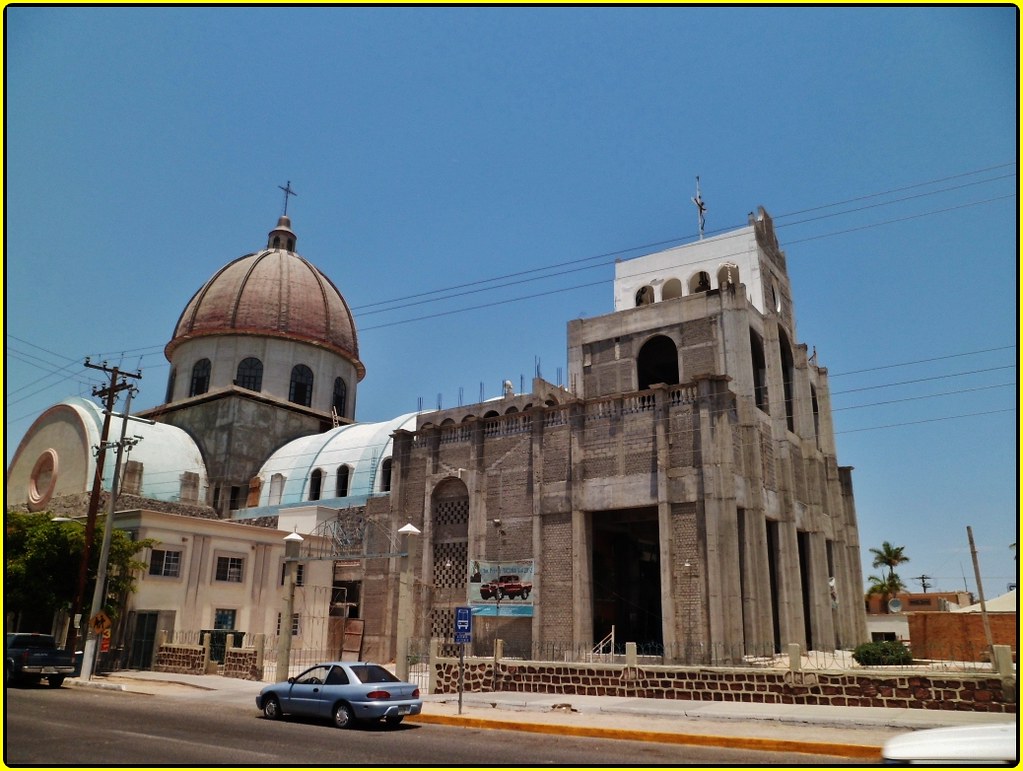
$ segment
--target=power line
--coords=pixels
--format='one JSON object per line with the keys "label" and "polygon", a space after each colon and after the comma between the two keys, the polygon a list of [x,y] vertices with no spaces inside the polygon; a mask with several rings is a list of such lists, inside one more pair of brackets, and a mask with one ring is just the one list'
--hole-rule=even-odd
{"label": "power line", "polygon": [[[570,286],[478,305],[467,306],[443,312],[412,317],[366,328],[365,331],[431,319],[442,316],[482,309],[496,305],[533,299],[563,292],[605,285],[605,281]],[[786,245],[802,243],[898,223],[984,204],[1015,197],[1015,193],[985,200],[893,219],[842,230],[787,241]],[[608,266],[613,263],[606,262],[599,265],[554,274],[535,277],[531,279],[479,289],[475,291],[489,291],[528,281],[541,280],[581,270]],[[427,302],[441,302],[475,292],[463,292],[433,299]],[[388,311],[403,309],[412,305],[405,305],[383,310]],[[722,255],[720,259],[727,259],[728,255]],[[734,255],[742,254],[735,251]]]}
{"label": "power line", "polygon": [[969,417],[976,417],[1011,412],[1017,412],[1016,408],[1009,408],[1004,409],[957,415],[899,423],[888,424],[886,425],[839,431],[833,432],[836,435],[884,429],[915,425],[959,419]]}
{"label": "power line", "polygon": [[1016,345],[1009,345],[945,355],[941,356],[896,363],[837,373],[828,373],[830,379],[854,374],[858,374],[892,368],[901,367],[961,357],[1005,350],[1015,349]]}
{"label": "power line", "polygon": [[1015,365],[1001,366],[947,374],[891,383],[854,388],[831,392],[832,396],[841,394],[857,392],[882,388],[893,387],[931,381],[982,373],[1010,369],[1016,369]]}
{"label": "power line", "polygon": [[[445,293],[513,279],[549,270],[622,255],[640,250],[663,246],[674,243],[681,243],[694,238],[695,233],[640,245],[631,246],[604,253],[553,264],[536,268],[473,281],[390,299],[371,302],[353,307],[353,311],[384,305],[389,305]],[[792,216],[877,197],[937,183],[988,172],[997,169],[1016,165],[1008,163],[973,171],[872,194],[789,213],[785,213],[772,217],[778,228],[787,227],[807,223],[877,207],[891,205],[920,197],[933,195],[975,185],[984,184],[1016,176],[1011,174],[940,189],[891,201],[874,204],[870,206],[823,215],[796,222],[782,223],[780,221]],[[723,233],[745,226],[736,224],[711,231],[712,234]],[[519,280],[485,289],[489,290],[524,282]],[[549,276],[535,276],[527,281],[540,280]],[[441,301],[449,297],[441,297],[426,302]],[[463,293],[449,295],[451,297],[461,297]],[[941,213],[950,209],[942,209],[934,213]],[[999,200],[1010,196],[1004,196],[993,200]],[[600,267],[610,263],[590,267]],[[551,275],[563,275],[562,272]],[[372,313],[384,312],[379,310]],[[419,302],[412,304],[423,304]]]}
{"label": "power line", "polygon": [[832,407],[832,412],[878,406],[913,401],[950,395],[954,395],[1003,387],[1015,386],[1016,382],[1005,383],[958,390],[905,398],[837,408]]}

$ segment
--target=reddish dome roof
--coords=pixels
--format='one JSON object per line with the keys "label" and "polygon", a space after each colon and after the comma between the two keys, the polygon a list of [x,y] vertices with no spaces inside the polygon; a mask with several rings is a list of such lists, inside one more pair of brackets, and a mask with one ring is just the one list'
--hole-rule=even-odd
{"label": "reddish dome roof", "polygon": [[[220,269],[190,300],[179,318],[172,338],[164,350],[168,360],[178,345],[188,340],[204,336],[235,334],[278,337],[324,347],[348,359],[356,366],[361,380],[366,370],[358,358],[358,345],[354,319],[344,298],[331,281],[314,266],[295,252],[282,248],[268,249],[238,258]],[[291,238],[284,243],[294,247],[294,238],[288,217],[282,217],[270,236],[270,245],[281,235]]]}

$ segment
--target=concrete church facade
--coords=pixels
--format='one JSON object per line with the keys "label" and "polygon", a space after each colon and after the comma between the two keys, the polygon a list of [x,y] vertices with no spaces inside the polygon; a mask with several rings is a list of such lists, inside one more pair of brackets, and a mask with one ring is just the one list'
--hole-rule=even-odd
{"label": "concrete church facade", "polygon": [[[308,536],[309,584],[302,612],[323,620],[337,614],[337,598],[365,623],[364,657],[393,660],[401,625],[416,639],[451,638],[456,606],[474,606],[478,651],[498,636],[525,653],[541,643],[589,648],[611,632],[671,661],[731,662],[780,650],[789,642],[820,650],[851,647],[866,639],[851,471],[836,464],[826,369],[798,343],[787,266],[768,215],[761,209],[744,229],[617,264],[613,313],[568,323],[568,388],[534,379],[532,390],[473,405],[368,424],[355,422],[356,388],[366,371],[359,358],[355,322],[340,291],[295,249],[297,239],[286,216],[270,233],[266,250],[243,256],[220,269],[187,303],[165,352],[172,366],[166,403],[141,414],[157,424],[140,428],[150,445],[173,448],[129,463],[122,484],[133,508],[119,517],[144,536],[147,510],[163,534],[172,521],[186,542],[191,518],[219,519],[219,537],[271,545],[292,528]],[[8,507],[72,512],[90,486],[99,412],[77,403],[52,407],[32,425],[8,469]],[[224,616],[249,624],[248,634],[274,634],[281,621],[264,606],[280,597],[277,568],[242,572],[248,586],[226,610],[201,587],[191,591],[188,618],[208,626]],[[174,622],[174,594],[149,570],[125,610]],[[421,530],[412,554],[414,618],[398,619],[399,528],[410,522]],[[187,576],[215,576],[217,564],[192,567]]]}
{"label": "concrete church facade", "polygon": [[[675,661],[723,662],[780,651],[787,642],[821,650],[852,647],[867,638],[861,604],[859,546],[850,471],[836,463],[826,372],[797,340],[787,267],[768,215],[761,209],[747,228],[617,265],[614,313],[568,323],[568,391],[534,380],[533,393],[420,416],[416,431],[396,435],[391,509],[424,529],[422,569],[426,585],[440,589],[461,587],[473,562],[531,565],[533,612],[528,618],[482,618],[482,631],[517,641],[593,645],[610,633]],[[452,626],[453,604],[434,607],[430,635],[439,637]]]}

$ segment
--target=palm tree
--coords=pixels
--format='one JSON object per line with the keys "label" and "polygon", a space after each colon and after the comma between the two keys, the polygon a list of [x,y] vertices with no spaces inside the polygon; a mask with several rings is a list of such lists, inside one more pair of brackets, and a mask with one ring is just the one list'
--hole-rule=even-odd
{"label": "palm tree", "polygon": [[867,577],[870,584],[867,595],[879,594],[884,598],[886,610],[888,600],[907,588],[894,569],[898,566],[910,560],[904,553],[905,546],[894,547],[889,541],[884,541],[880,548],[869,548],[870,553],[874,555],[872,566],[876,568],[887,568],[887,575]]}
{"label": "palm tree", "polygon": [[894,569],[900,565],[910,560],[910,558],[904,554],[904,546],[893,547],[888,541],[884,541],[880,549],[876,548],[870,548],[869,550],[874,556],[872,566],[876,568],[881,567],[887,567],[889,580],[895,575]]}
{"label": "palm tree", "polygon": [[888,607],[888,602],[892,596],[896,596],[899,592],[904,591],[906,587],[901,578],[896,573],[890,573],[890,575],[881,577],[874,575],[867,577],[870,584],[867,592],[867,596],[875,595],[881,595],[883,599],[884,612],[889,612]]}

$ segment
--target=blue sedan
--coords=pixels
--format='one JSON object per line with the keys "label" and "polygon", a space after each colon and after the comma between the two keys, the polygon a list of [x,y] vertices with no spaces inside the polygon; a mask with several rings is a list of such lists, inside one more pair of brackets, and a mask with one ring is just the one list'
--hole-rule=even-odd
{"label": "blue sedan", "polygon": [[338,728],[350,728],[356,721],[383,720],[389,726],[399,725],[405,716],[419,714],[423,708],[418,686],[400,680],[388,670],[377,664],[361,662],[326,662],[312,667],[286,681],[264,687],[256,698],[256,705],[268,719],[276,719],[285,714],[331,719]]}

